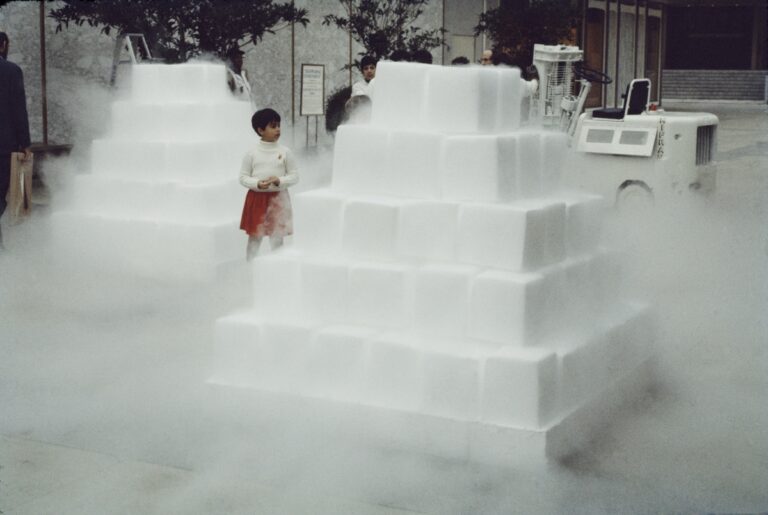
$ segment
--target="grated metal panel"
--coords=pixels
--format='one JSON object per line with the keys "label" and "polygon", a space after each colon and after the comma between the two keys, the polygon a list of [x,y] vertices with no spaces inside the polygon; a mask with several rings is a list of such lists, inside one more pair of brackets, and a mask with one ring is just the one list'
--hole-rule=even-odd
{"label": "grated metal panel", "polygon": [[696,165],[704,165],[709,163],[712,161],[714,149],[714,145],[715,125],[708,125],[706,126],[699,126],[697,129],[696,154]]}

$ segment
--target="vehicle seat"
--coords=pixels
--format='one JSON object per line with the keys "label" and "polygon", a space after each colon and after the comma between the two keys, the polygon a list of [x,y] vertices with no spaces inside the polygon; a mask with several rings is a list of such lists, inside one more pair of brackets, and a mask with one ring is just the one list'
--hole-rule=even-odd
{"label": "vehicle seat", "polygon": [[607,108],[596,109],[592,111],[593,118],[621,119],[623,119],[625,112],[625,107]]}
{"label": "vehicle seat", "polygon": [[646,110],[650,97],[650,79],[634,79],[628,84],[624,95],[622,96],[624,100],[623,107],[619,108],[605,108],[593,110],[592,113],[593,118],[616,119],[618,120],[629,114],[640,114]]}

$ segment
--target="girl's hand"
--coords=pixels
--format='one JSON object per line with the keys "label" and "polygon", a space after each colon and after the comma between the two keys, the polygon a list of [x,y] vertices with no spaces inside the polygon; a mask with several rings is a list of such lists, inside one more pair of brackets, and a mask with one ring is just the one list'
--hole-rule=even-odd
{"label": "girl's hand", "polygon": [[274,176],[270,179],[272,179],[272,183],[276,186],[279,186],[280,184],[280,180],[278,177]]}
{"label": "girl's hand", "polygon": [[267,189],[272,183],[272,182],[271,178],[267,179],[261,180],[257,183],[258,188],[261,189]]}

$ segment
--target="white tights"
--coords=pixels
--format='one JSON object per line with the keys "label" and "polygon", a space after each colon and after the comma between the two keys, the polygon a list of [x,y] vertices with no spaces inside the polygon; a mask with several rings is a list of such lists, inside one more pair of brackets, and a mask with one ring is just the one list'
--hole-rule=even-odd
{"label": "white tights", "polygon": [[[253,236],[249,235],[246,252],[246,257],[248,261],[253,260],[258,254],[259,248],[263,237]],[[283,245],[283,237],[279,236],[269,236],[270,247],[273,251]]]}

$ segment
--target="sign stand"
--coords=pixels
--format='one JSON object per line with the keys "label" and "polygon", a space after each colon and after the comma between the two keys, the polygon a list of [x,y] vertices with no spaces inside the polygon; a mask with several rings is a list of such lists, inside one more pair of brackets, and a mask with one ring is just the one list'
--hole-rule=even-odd
{"label": "sign stand", "polygon": [[314,146],[318,144],[319,117],[325,115],[325,85],[324,81],[325,73],[325,65],[309,64],[302,64],[301,71],[300,115],[306,117],[306,146],[309,147],[309,117],[315,117],[315,137]]}
{"label": "sign stand", "polygon": [[[318,146],[318,138],[319,116],[311,116],[315,119],[314,140],[314,146]],[[306,141],[305,145],[308,149],[309,145],[310,132],[309,129],[309,120],[310,116],[305,117],[307,121],[306,128]]]}

